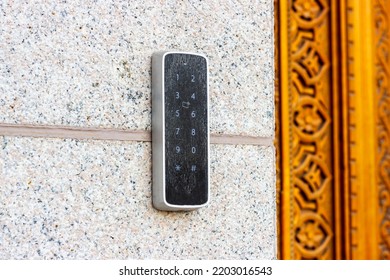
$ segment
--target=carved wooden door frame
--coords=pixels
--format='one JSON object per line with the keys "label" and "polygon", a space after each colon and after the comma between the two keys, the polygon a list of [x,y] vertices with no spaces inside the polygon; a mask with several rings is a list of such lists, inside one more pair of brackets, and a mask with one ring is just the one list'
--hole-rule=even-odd
{"label": "carved wooden door frame", "polygon": [[276,137],[278,182],[277,187],[279,216],[279,257],[285,259],[365,259],[390,258],[390,60],[390,24],[389,20],[390,0],[275,0],[276,92]]}

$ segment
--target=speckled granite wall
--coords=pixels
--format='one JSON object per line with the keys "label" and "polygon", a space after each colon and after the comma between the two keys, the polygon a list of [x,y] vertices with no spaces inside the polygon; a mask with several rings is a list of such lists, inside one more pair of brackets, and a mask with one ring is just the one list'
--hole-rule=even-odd
{"label": "speckled granite wall", "polygon": [[[116,1],[112,0],[92,1],[26,1],[0,2],[0,136],[0,259],[233,259],[271,259],[276,257],[275,186],[275,161],[272,141],[274,133],[273,76],[273,0],[245,1],[206,0],[202,1]],[[130,135],[151,134],[151,54],[160,50],[181,50],[205,53],[210,63],[211,134],[229,139],[211,144],[211,204],[194,212],[172,213],[154,210],[151,204],[151,144],[147,137],[133,141],[93,139],[82,134],[86,128],[112,132],[114,140],[116,131]],[[37,127],[49,129],[47,133],[34,138]],[[66,136],[67,128],[78,129],[70,138]],[[50,128],[55,128],[64,132],[50,136]],[[20,131],[21,138],[10,132],[9,127]]]}

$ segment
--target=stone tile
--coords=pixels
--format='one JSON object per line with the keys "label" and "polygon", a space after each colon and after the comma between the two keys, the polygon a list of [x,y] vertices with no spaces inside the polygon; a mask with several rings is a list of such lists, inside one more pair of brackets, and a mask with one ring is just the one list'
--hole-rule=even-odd
{"label": "stone tile", "polygon": [[192,212],[164,212],[155,210],[151,204],[151,143],[84,140],[0,137],[0,259],[200,259],[272,259],[276,257],[275,210],[274,149],[270,147],[211,145],[211,164],[212,200],[208,207]]}
{"label": "stone tile", "polygon": [[124,1],[104,1],[80,0],[69,3],[56,3],[48,1],[18,1],[2,6],[2,15],[0,19],[0,122],[12,123],[121,128],[147,130],[151,129],[151,56],[154,51],[165,50],[181,50],[205,53],[210,59],[211,132],[269,137],[273,135],[273,74],[273,1],[268,0],[252,1],[156,1],[146,0]]}

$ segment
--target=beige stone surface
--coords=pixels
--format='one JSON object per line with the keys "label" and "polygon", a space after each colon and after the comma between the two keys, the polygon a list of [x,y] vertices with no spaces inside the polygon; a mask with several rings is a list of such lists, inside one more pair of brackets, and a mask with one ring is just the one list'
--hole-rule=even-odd
{"label": "beige stone surface", "polygon": [[205,53],[210,63],[211,132],[221,133],[271,137],[274,131],[273,110],[274,71],[273,66],[273,0],[243,1],[227,1],[223,0],[191,1],[112,0],[36,1],[18,0],[0,4],[0,122],[9,123],[71,126],[106,127],[128,129],[151,130],[151,56],[153,52],[164,50],[179,50]]}
{"label": "beige stone surface", "polygon": [[211,202],[209,206],[193,212],[163,212],[155,210],[151,204],[151,143],[111,141],[0,137],[0,259],[215,259],[275,259],[275,194],[274,151],[273,147],[211,145]]}

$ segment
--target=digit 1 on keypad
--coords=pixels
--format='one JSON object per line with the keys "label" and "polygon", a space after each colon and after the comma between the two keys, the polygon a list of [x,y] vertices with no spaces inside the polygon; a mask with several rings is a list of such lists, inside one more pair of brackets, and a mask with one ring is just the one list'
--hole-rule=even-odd
{"label": "digit 1 on keypad", "polygon": [[169,211],[192,210],[209,204],[209,135],[208,82],[208,62],[206,57],[200,54],[181,52],[159,52],[152,55],[152,122],[153,188],[153,204],[156,209]]}

